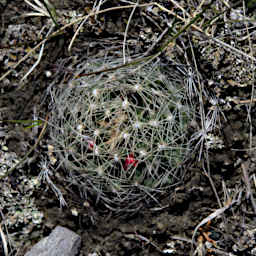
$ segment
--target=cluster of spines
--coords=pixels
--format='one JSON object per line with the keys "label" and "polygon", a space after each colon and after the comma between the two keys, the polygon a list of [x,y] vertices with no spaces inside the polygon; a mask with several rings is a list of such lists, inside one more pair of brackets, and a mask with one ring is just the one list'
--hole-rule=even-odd
{"label": "cluster of spines", "polygon": [[140,188],[137,197],[142,197],[141,191],[158,191],[167,187],[179,179],[175,172],[189,150],[189,144],[185,138],[186,128],[193,113],[192,106],[185,105],[183,84],[172,83],[162,74],[157,66],[149,70],[147,66],[136,71],[129,69],[121,73],[113,72],[98,79],[90,78],[83,79],[78,83],[71,83],[68,88],[63,91],[53,91],[55,102],[55,107],[52,119],[53,125],[51,135],[55,142],[56,152],[64,166],[70,171],[77,171],[80,176],[80,181],[85,180],[100,197],[107,199],[106,193],[110,192],[115,194],[123,200],[122,192],[126,191],[129,195],[134,187]]}

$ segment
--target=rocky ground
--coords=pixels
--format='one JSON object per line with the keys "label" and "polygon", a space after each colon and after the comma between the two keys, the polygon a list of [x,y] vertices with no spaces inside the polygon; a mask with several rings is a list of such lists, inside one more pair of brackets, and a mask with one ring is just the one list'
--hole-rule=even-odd
{"label": "rocky ground", "polygon": [[[200,8],[200,2],[183,1],[178,5],[169,1],[162,0],[151,6],[149,1],[141,1],[131,17],[132,8],[123,8],[133,2],[120,1],[54,1],[58,16],[57,20],[61,27],[93,10],[97,11],[119,6],[119,10],[110,10],[89,18],[76,38],[70,52],[68,48],[71,39],[78,27],[76,23],[45,42],[42,58],[31,74],[23,78],[40,56],[40,47],[27,59],[16,65],[28,52],[45,38],[52,25],[52,20],[48,17],[23,17],[24,14],[34,11],[25,1],[0,1],[1,24],[0,59],[0,157],[0,190],[1,218],[0,254],[6,255],[4,248],[4,238],[7,240],[9,255],[23,255],[32,245],[45,236],[57,225],[62,225],[74,231],[82,237],[81,255],[188,255],[192,252],[196,255],[256,255],[255,247],[256,231],[255,221],[256,213],[255,198],[256,176],[255,97],[254,93],[255,81],[255,13],[241,2],[232,7],[232,2],[224,1],[206,1]],[[106,55],[118,57],[122,57],[124,33],[129,55],[138,57],[145,56],[159,52],[159,48],[168,42],[168,46],[163,49],[160,57],[163,62],[173,61],[184,65],[184,82],[199,81],[202,87],[212,98],[202,97],[205,114],[216,108],[216,98],[219,112],[215,130],[208,133],[203,145],[200,159],[200,148],[185,162],[183,179],[178,185],[159,199],[160,204],[142,208],[134,214],[122,216],[115,214],[100,204],[96,204],[94,198],[82,199],[78,192],[61,178],[62,172],[53,175],[52,179],[63,195],[68,205],[62,208],[54,192],[48,184],[38,179],[42,166],[42,160],[50,156],[48,130],[43,126],[43,122],[26,129],[33,119],[45,120],[51,110],[49,88],[70,81],[77,73],[77,63],[89,58],[102,58]],[[203,14],[190,28],[183,29],[185,24],[184,15],[188,21],[203,9]],[[201,129],[200,118],[196,118],[187,136]],[[182,33],[173,41],[168,41],[182,29]],[[198,101],[198,110],[203,111]],[[35,144],[35,149],[26,155]],[[15,164],[19,165],[9,173]],[[125,33],[128,23],[130,28]]]}

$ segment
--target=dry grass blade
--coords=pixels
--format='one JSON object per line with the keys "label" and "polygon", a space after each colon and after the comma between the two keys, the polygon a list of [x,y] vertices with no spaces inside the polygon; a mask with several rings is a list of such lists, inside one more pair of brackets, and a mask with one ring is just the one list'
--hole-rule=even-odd
{"label": "dry grass blade", "polygon": [[27,4],[31,6],[34,10],[38,11],[37,12],[33,12],[22,15],[26,17],[33,16],[41,16],[50,17],[50,15],[48,11],[40,1],[36,0],[33,1],[37,4],[36,5],[31,3],[30,1],[26,0],[24,0]]}
{"label": "dry grass blade", "polygon": [[200,227],[206,224],[210,221],[214,219],[219,216],[232,206],[234,204],[238,202],[238,200],[237,199],[233,199],[230,203],[223,207],[219,209],[218,209],[201,221],[196,227],[193,233],[192,240],[192,245],[191,252],[193,249],[193,245],[195,242],[195,236],[197,232]]}
{"label": "dry grass blade", "polygon": [[241,164],[244,178],[244,181],[246,185],[247,195],[248,198],[250,198],[252,205],[254,213],[256,214],[256,206],[255,199],[254,199],[252,191],[249,177],[248,172],[248,166],[247,166],[243,163]]}
{"label": "dry grass blade", "polygon": [[56,20],[57,16],[56,11],[53,5],[48,2],[50,1],[46,0],[43,0],[44,4],[37,0],[32,0],[36,3],[34,4],[27,0],[24,0],[27,4],[33,8],[36,12],[32,12],[22,15],[22,17],[31,17],[36,16],[34,17],[41,16],[51,18],[52,22],[54,23],[56,27],[60,27],[59,26]]}
{"label": "dry grass blade", "polygon": [[135,240],[142,241],[146,242],[147,244],[151,244],[155,249],[161,253],[163,253],[163,250],[157,245],[149,239],[144,236],[143,236],[139,234],[135,233],[136,234],[124,234],[124,238],[125,236],[126,238]]}
{"label": "dry grass blade", "polygon": [[[68,51],[70,51],[75,40],[79,32],[84,24],[88,19],[89,18],[93,16],[107,12],[112,11],[123,9],[127,9],[134,8],[135,5],[136,7],[136,4],[134,5],[120,6],[108,8],[103,10],[95,10],[97,11],[92,10],[89,14],[79,18],[78,19],[74,21],[72,25],[81,21],[81,23],[75,33],[71,40],[71,41],[68,47]],[[139,7],[145,7],[153,5],[154,4],[150,3],[148,4],[143,4],[137,6]]]}
{"label": "dry grass blade", "polygon": [[222,250],[214,248],[211,248],[211,251],[216,253],[216,255],[232,256],[236,256],[235,255],[229,252],[226,252]]}
{"label": "dry grass blade", "polygon": [[128,20],[125,31],[123,43],[123,61],[124,65],[126,63],[125,48],[127,35],[130,23],[133,15],[138,5],[138,1],[134,6],[134,8],[133,8]]}
{"label": "dry grass blade", "polygon": [[[33,48],[23,57],[15,64],[5,73],[0,77],[0,81],[1,81],[6,77],[15,69],[24,61],[33,53],[42,45],[46,42],[51,38],[58,35],[58,31],[54,33],[48,37],[44,39],[38,44]],[[20,89],[20,88],[21,87],[17,88]]]}
{"label": "dry grass blade", "polygon": [[[44,49],[45,44],[42,44],[38,57],[37,61],[36,61],[26,74],[25,74],[21,80],[21,82],[25,80],[33,71],[38,65],[40,62],[43,55]],[[50,34],[53,28],[53,25],[48,32],[46,36],[48,37]]]}
{"label": "dry grass blade", "polygon": [[8,256],[8,247],[5,235],[2,229],[1,224],[0,222],[0,235],[1,239],[4,252],[4,255],[7,256]]}
{"label": "dry grass blade", "polygon": [[[28,52],[25,56],[20,59],[17,63],[10,67],[10,69],[0,77],[0,81],[1,81],[6,77],[24,61],[32,54],[42,45],[48,41],[48,40],[53,38],[57,36],[63,32],[66,28],[70,27],[75,24],[88,19],[90,17],[99,14],[115,10],[126,9],[132,8],[135,6],[133,5],[130,5],[126,6],[121,6],[106,9],[95,12],[91,12],[91,13],[85,16],[80,17],[77,19],[67,24],[60,28],[55,32],[44,39]],[[138,5],[141,7],[145,7],[153,5],[151,2],[150,4],[146,4]],[[72,39],[69,48],[70,48],[74,39]],[[17,88],[20,89],[20,88],[21,87]]]}
{"label": "dry grass blade", "polygon": [[230,51],[240,56],[242,56],[256,63],[256,58],[250,55],[249,55],[242,51],[222,41],[216,38],[211,38],[211,40],[212,40],[219,45],[224,47],[225,49]]}
{"label": "dry grass blade", "polygon": [[[158,3],[156,2],[151,2],[153,3],[140,4],[136,4],[124,6],[111,7],[111,8],[106,9],[98,11],[93,11],[91,12],[87,15],[79,18],[73,22],[72,23],[74,24],[79,22],[82,21],[82,22],[77,30],[74,35],[72,39],[68,48],[69,52],[71,49],[73,44],[76,37],[84,23],[89,17],[93,16],[107,12],[112,11],[123,9],[128,9],[136,7],[140,7],[140,8],[152,6],[156,6],[161,10],[168,13],[173,16],[174,16],[185,23],[186,25],[181,31],[181,33],[190,26],[191,26],[200,32],[203,32],[202,29],[194,24],[198,17],[198,15],[203,15],[204,11],[194,17],[190,16],[188,20],[185,19],[178,15],[174,12],[170,10],[169,10]],[[176,3],[175,1],[177,8],[182,8]],[[71,23],[67,25],[69,26]]]}
{"label": "dry grass blade", "polygon": [[[42,45],[48,41],[50,39],[58,35],[64,31],[67,28],[77,23],[81,22],[72,39],[68,48],[69,52],[75,39],[80,29],[84,23],[89,17],[115,10],[126,9],[135,8],[133,7],[137,5],[128,5],[126,6],[120,6],[109,8],[103,10],[97,11],[93,11],[87,15],[80,17],[72,22],[67,24],[60,28],[55,32],[44,39],[27,53],[24,57],[20,59],[17,63],[10,67],[10,70],[9,70],[0,77],[0,81],[1,81],[6,77],[24,61]],[[141,7],[156,6],[159,8],[163,11],[164,11],[176,17],[186,23],[186,24],[172,39],[172,41],[178,37],[184,31],[191,26],[197,30],[198,31],[203,33],[203,31],[193,23],[204,13],[204,11],[197,15],[188,22],[183,18],[175,14],[174,12],[167,9],[159,4],[155,2],[151,2],[153,3],[141,4],[136,6]],[[160,52],[168,45],[166,45],[161,48],[159,53],[158,54],[162,53]],[[49,14],[48,10],[47,13]],[[51,15],[48,16],[51,17]]]}

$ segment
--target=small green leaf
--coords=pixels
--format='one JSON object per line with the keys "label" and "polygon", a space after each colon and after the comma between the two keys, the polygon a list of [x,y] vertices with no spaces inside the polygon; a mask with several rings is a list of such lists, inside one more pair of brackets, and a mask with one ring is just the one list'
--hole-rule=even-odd
{"label": "small green leaf", "polygon": [[21,124],[26,126],[25,129],[31,128],[33,127],[42,125],[43,121],[42,123],[42,120],[5,120],[1,122],[7,122],[12,123]]}

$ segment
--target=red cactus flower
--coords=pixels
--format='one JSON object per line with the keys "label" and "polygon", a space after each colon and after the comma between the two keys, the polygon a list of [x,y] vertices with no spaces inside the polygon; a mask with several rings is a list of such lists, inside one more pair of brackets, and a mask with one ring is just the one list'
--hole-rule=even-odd
{"label": "red cactus flower", "polygon": [[94,146],[94,142],[92,140],[88,140],[88,148],[89,150],[93,150]]}
{"label": "red cactus flower", "polygon": [[127,170],[130,166],[131,164],[133,167],[137,167],[136,166],[138,162],[139,161],[134,158],[134,154],[132,153],[131,152],[125,160],[123,168],[124,166],[124,170]]}

